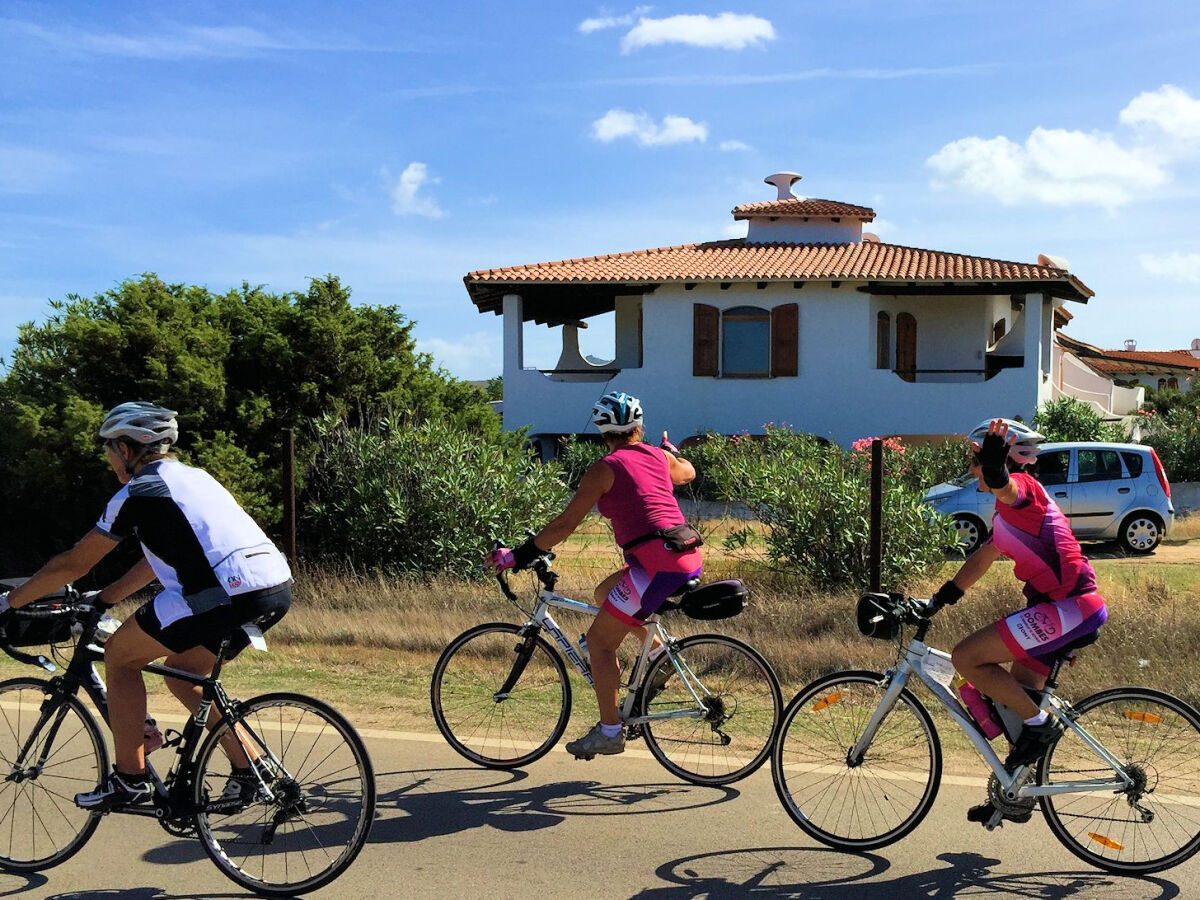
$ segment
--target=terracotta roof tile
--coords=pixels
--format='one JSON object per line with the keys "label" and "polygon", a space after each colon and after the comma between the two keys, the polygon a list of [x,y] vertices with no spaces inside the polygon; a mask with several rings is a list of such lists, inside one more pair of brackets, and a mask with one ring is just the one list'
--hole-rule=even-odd
{"label": "terracotta roof tile", "polygon": [[463,279],[469,289],[501,284],[596,284],[792,280],[861,280],[907,282],[1065,282],[1085,300],[1094,293],[1071,274],[1058,268],[873,242],[834,244],[747,243],[744,239],[729,240],[658,248],[584,258],[474,271]]}
{"label": "terracotta roof tile", "polygon": [[766,201],[739,205],[732,210],[735,220],[769,216],[780,217],[831,218],[835,217],[856,218],[867,223],[875,218],[875,211],[869,208],[841,202],[814,198],[794,198],[785,200]]}
{"label": "terracotta roof tile", "polygon": [[1130,368],[1113,369],[1116,371],[1148,371],[1160,367],[1180,368],[1200,371],[1200,359],[1194,357],[1189,350],[1159,351],[1142,351],[1102,350],[1103,357],[1093,361],[1110,363],[1114,365],[1130,366]]}

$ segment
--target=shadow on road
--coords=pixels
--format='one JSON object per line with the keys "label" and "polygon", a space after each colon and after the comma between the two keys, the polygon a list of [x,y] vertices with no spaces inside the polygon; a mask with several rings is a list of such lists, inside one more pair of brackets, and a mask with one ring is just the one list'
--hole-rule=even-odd
{"label": "shadow on road", "polygon": [[885,880],[874,880],[892,866],[888,860],[874,854],[847,854],[821,848],[757,848],[684,857],[660,866],[655,874],[668,885],[646,889],[634,896],[640,900],[681,900],[699,897],[724,897],[803,898],[807,900],[858,900],[862,898],[934,898],[998,896],[1042,900],[1063,900],[1074,896],[1118,900],[1170,900],[1181,895],[1177,885],[1154,877],[1129,878],[1091,870],[1076,872],[1038,872],[1026,874],[993,874],[990,869],[1001,862],[975,853],[943,853],[937,857],[946,867]]}
{"label": "shadow on road", "polygon": [[503,772],[473,768],[399,770],[378,775],[379,793],[376,820],[369,839],[373,843],[417,842],[432,837],[459,833],[486,826],[509,832],[532,831],[555,826],[571,816],[644,814],[699,808],[725,802],[740,795],[733,787],[698,787],[680,783],[624,785],[577,780],[526,787],[517,786],[529,776],[519,771]]}

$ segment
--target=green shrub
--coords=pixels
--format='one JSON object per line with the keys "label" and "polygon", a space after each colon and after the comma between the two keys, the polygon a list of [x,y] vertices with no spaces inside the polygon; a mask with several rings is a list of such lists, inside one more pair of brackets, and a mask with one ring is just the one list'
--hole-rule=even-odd
{"label": "green shrub", "polygon": [[416,424],[397,418],[372,419],[360,428],[329,417],[315,424],[317,451],[302,503],[302,535],[310,550],[373,568],[424,575],[443,573],[477,578],[493,537],[513,542],[521,539],[524,528],[539,526],[562,508],[567,496],[558,465],[540,465],[524,447],[525,435],[521,431],[491,438],[469,433],[442,419]]}
{"label": "green shrub", "polygon": [[963,474],[967,470],[966,443],[961,440],[951,440],[928,444],[908,446],[904,458],[903,469],[898,475],[909,487],[923,492],[934,485],[951,480]]}
{"label": "green shrub", "polygon": [[1128,438],[1124,428],[1119,423],[1105,423],[1091,405],[1070,397],[1063,397],[1058,399],[1045,402],[1038,410],[1033,419],[1033,427],[1045,436],[1048,441],[1093,441],[1126,442]]}
{"label": "green shrub", "polygon": [[607,446],[601,442],[580,439],[575,435],[571,435],[561,440],[557,462],[561,469],[561,477],[572,491],[576,490],[583,475],[594,462],[607,454]]}
{"label": "green shrub", "polygon": [[1142,416],[1142,443],[1155,448],[1171,482],[1200,481],[1200,413],[1187,405],[1179,405],[1164,413],[1146,414]]}
{"label": "green shrub", "polygon": [[[817,587],[866,586],[869,579],[869,453],[848,451],[781,428],[769,428],[766,441],[751,448],[736,446],[719,460],[717,479],[727,500],[744,500],[769,527],[766,552],[776,566],[800,574]],[[902,454],[894,449],[885,454],[882,580],[886,588],[898,589],[932,572],[945,562],[945,548],[955,544],[949,520],[934,513],[922,502],[923,489],[914,489],[901,477],[893,477],[891,470]]]}

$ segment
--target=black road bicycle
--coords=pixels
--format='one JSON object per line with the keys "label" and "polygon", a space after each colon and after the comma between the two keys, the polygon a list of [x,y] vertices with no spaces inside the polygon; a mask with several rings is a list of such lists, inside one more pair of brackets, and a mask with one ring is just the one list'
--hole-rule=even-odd
{"label": "black road bicycle", "polygon": [[[223,643],[211,676],[203,677],[155,663],[143,670],[198,685],[203,689],[203,702],[179,733],[168,729],[164,747],[176,750],[168,772],[161,778],[147,759],[147,767],[154,789],[153,803],[114,810],[114,814],[155,818],[168,833],[178,837],[197,837],[207,855],[226,876],[247,889],[266,896],[295,895],[320,888],[337,878],[354,860],[367,839],[375,808],[375,785],[371,761],[360,737],[339,712],[317,700],[294,693],[269,693],[242,702],[229,696],[219,681],[228,641]],[[108,750],[97,721],[79,696],[81,689],[108,722],[107,694],[94,665],[104,659],[97,632],[103,611],[68,586],[59,600],[42,600],[10,614],[0,635],[0,649],[16,660],[55,673],[58,667],[44,656],[18,651],[13,645],[53,644],[75,646],[62,672],[49,678],[22,677],[0,683],[0,869],[25,873],[50,868],[66,861],[84,846],[106,813],[81,809],[72,801],[75,793],[92,789],[109,770]],[[254,763],[256,785],[231,785],[232,767],[220,743],[231,733]],[[215,711],[217,725],[205,728]]]}

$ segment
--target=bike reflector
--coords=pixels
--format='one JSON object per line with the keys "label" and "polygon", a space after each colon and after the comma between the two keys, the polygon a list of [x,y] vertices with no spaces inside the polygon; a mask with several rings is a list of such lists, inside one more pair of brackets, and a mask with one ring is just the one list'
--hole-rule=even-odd
{"label": "bike reflector", "polygon": [[1124,849],[1124,845],[1101,834],[1088,832],[1088,837],[1097,843],[1109,849],[1120,851]]}
{"label": "bike reflector", "polygon": [[1162,724],[1163,718],[1156,714],[1135,710],[1129,710],[1124,713],[1124,717],[1131,720],[1141,722],[1148,724]]}

